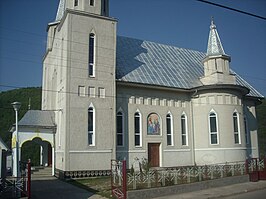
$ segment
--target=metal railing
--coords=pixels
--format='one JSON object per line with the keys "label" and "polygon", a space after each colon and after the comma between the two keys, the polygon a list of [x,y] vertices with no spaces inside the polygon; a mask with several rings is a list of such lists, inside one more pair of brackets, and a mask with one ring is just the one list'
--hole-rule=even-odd
{"label": "metal railing", "polygon": [[132,171],[127,174],[127,185],[128,189],[139,189],[157,187],[167,186],[174,185],[189,183],[197,182],[227,177],[230,176],[237,176],[246,174],[246,167],[245,162],[232,162],[230,163],[213,165],[195,166],[190,166],[170,168],[160,168],[156,169],[150,168],[146,170]]}
{"label": "metal railing", "polygon": [[20,198],[26,196],[29,198],[31,198],[31,166],[30,159],[29,161],[25,166],[25,170],[22,170],[21,173],[21,177],[15,177],[7,176],[9,177],[0,178],[0,198]]}

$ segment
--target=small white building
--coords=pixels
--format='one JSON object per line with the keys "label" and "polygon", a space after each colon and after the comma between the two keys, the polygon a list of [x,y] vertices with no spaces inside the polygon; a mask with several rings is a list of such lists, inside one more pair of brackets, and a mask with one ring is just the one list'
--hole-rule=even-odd
{"label": "small white building", "polygon": [[[55,115],[54,119],[53,162],[55,174],[63,177],[80,176],[88,176],[110,170],[110,159],[126,159],[129,169],[135,160],[146,158],[153,167],[169,167],[185,165],[198,165],[242,161],[249,157],[258,157],[258,146],[255,108],[263,96],[241,77],[230,69],[231,57],[224,52],[214,21],[211,22],[207,53],[130,38],[118,36],[116,32],[117,20],[109,16],[109,0],[60,0],[56,20],[48,25],[47,49],[43,61],[42,112],[53,111]],[[43,140],[43,135],[39,132],[38,136]]]}

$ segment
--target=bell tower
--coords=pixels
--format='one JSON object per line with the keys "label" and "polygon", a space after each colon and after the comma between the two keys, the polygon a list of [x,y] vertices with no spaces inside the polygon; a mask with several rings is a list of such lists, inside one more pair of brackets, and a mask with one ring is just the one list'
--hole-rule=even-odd
{"label": "bell tower", "polygon": [[231,57],[225,53],[215,25],[212,17],[211,22],[207,50],[207,54],[203,61],[204,67],[204,76],[200,79],[201,81],[204,85],[219,84],[236,84],[235,77],[235,75],[230,72],[230,69],[229,64],[231,60]]}
{"label": "bell tower", "polygon": [[109,17],[109,0],[60,0],[57,12],[56,19],[56,20],[60,20],[62,17],[66,9],[70,9],[82,11],[87,12],[93,14]]}
{"label": "bell tower", "polygon": [[98,170],[102,171],[109,170],[111,159],[115,158],[116,152],[114,148],[115,141],[116,95],[115,68],[116,54],[116,30],[117,20],[109,16],[109,0],[60,0],[55,21],[48,25],[47,50],[44,60],[43,90],[52,90],[57,92],[44,92],[43,96],[43,108],[51,110],[61,110],[56,113],[56,119],[57,131],[55,136],[56,150],[61,152],[56,154],[55,161],[57,170],[62,173],[78,171],[93,171]]}

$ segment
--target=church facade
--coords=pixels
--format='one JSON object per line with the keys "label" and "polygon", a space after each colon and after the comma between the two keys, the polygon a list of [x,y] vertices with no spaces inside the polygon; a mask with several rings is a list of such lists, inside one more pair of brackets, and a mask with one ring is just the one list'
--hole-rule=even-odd
{"label": "church facade", "polygon": [[136,162],[145,159],[154,167],[170,167],[188,165],[201,165],[240,161],[244,161],[248,157],[258,157],[258,146],[255,108],[263,96],[237,74],[230,69],[230,56],[225,53],[215,25],[212,20],[210,28],[207,53],[131,38],[118,36],[116,32],[117,20],[109,16],[109,0],[60,0],[56,20],[48,25],[47,47],[43,62],[42,111],[53,111],[55,128],[53,146],[53,165],[56,175],[63,174],[66,178],[74,172],[110,170],[110,159],[117,159],[121,160],[126,159],[128,168]]}

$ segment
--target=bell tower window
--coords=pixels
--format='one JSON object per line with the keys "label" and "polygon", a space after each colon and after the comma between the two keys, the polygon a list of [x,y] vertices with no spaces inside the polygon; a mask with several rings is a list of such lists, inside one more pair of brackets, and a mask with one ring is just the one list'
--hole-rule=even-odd
{"label": "bell tower window", "polygon": [[89,37],[89,76],[91,77],[95,77],[95,34],[91,33]]}
{"label": "bell tower window", "polygon": [[89,107],[88,112],[88,142],[89,146],[94,146],[95,144],[95,111],[93,107]]}

